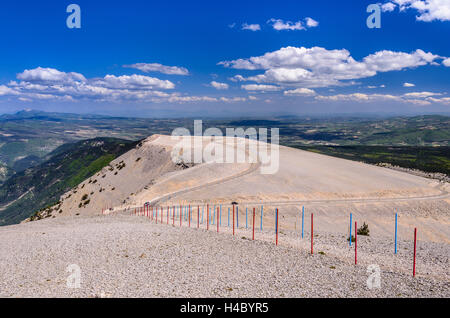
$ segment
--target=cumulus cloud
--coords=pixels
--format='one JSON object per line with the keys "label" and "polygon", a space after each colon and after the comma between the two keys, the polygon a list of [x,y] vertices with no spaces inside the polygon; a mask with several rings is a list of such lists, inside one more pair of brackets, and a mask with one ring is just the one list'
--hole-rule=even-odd
{"label": "cumulus cloud", "polygon": [[383,12],[390,12],[394,11],[395,7],[396,9],[396,4],[389,2],[388,3],[382,4],[382,6],[381,7]]}
{"label": "cumulus cloud", "polygon": [[316,95],[316,92],[314,90],[306,88],[296,88],[298,89],[284,91],[284,95],[288,95],[305,96],[312,96]]}
{"label": "cumulus cloud", "polygon": [[242,24],[242,30],[258,31],[262,29],[261,28],[259,24],[249,24],[246,23]]}
{"label": "cumulus cloud", "polygon": [[403,87],[415,87],[415,84],[406,82],[403,84]]}
{"label": "cumulus cloud", "polygon": [[440,21],[450,21],[450,1],[446,0],[391,0],[382,5],[383,11],[388,11],[392,12],[397,5],[401,13],[407,10],[414,10],[418,12],[418,15],[416,16],[416,20],[425,22],[429,22],[437,20]]}
{"label": "cumulus cloud", "polygon": [[411,53],[397,52],[385,50],[376,52],[363,58],[361,61],[357,61],[351,56],[349,51],[345,49],[328,50],[321,47],[306,48],[302,47],[286,47],[260,56],[220,62],[218,64],[229,68],[245,70],[261,70],[265,73],[247,77],[240,75],[235,76],[235,80],[246,81],[253,81],[259,83],[269,83],[279,85],[295,85],[310,88],[352,84],[347,81],[375,76],[377,73],[401,70],[409,68],[413,68],[433,63],[442,57],[419,49]]}
{"label": "cumulus cloud", "polygon": [[317,27],[319,24],[319,22],[309,17],[308,17],[304,20],[306,20],[306,23],[307,27]]}
{"label": "cumulus cloud", "polygon": [[[78,73],[67,73],[55,69],[38,67],[38,68],[30,70],[17,74],[17,81],[11,81],[6,85],[0,85],[0,96],[10,96],[14,95],[19,101],[48,100],[71,101],[89,100],[101,102],[120,102],[127,101],[152,102],[156,103],[165,102],[181,103],[198,102],[221,102],[226,103],[243,102],[248,99],[244,97],[232,97],[188,96],[181,95],[177,92],[172,92],[175,88],[175,84],[167,80],[163,80],[153,77],[134,74],[118,76],[109,74],[103,77],[91,78],[87,78]],[[223,88],[228,84],[215,82],[215,86]]]}
{"label": "cumulus cloud", "polygon": [[247,85],[241,85],[242,89],[249,91],[277,91],[281,89],[280,87],[273,85],[255,84],[249,84]]}
{"label": "cumulus cloud", "polygon": [[209,84],[213,87],[219,90],[227,90],[229,87],[229,85],[225,83],[215,82],[217,81],[213,81]]}
{"label": "cumulus cloud", "polygon": [[442,61],[444,62],[442,62],[444,66],[449,67],[450,67],[450,58],[446,58],[446,59]]}
{"label": "cumulus cloud", "polygon": [[243,97],[234,97],[230,98],[226,97],[222,97],[221,96],[220,101],[229,103],[238,102],[245,102],[247,99]]}
{"label": "cumulus cloud", "polygon": [[280,31],[283,30],[304,30],[306,29],[302,22],[300,21],[294,23],[290,21],[286,21],[286,22],[280,19],[273,19],[273,18],[268,21],[269,24],[272,24],[273,29]]}
{"label": "cumulus cloud", "polygon": [[7,86],[0,86],[0,94],[5,95],[19,95],[22,99],[34,99],[43,100],[52,99],[70,101],[88,99],[100,101],[143,100],[151,100],[155,101],[159,98],[168,98],[170,95],[162,90],[171,90],[175,88],[175,84],[170,81],[142,75],[127,75],[121,76],[107,75],[102,78],[94,78],[88,79],[81,74],[73,72],[63,72],[56,69],[39,67],[34,69],[24,71],[16,76],[19,81],[10,81]]}
{"label": "cumulus cloud", "polygon": [[49,83],[53,82],[64,83],[85,82],[86,78],[81,74],[73,72],[68,73],[64,72],[51,68],[45,68],[39,67],[37,68],[23,71],[22,73],[17,74],[17,79],[25,81],[31,83]]}
{"label": "cumulus cloud", "polygon": [[305,30],[308,28],[317,27],[319,23],[315,20],[309,17],[308,17],[301,21],[294,22],[290,21],[285,21],[281,19],[275,19],[273,18],[267,21],[267,23],[272,25],[273,29],[278,30],[276,31],[288,30],[292,31],[297,30]]}
{"label": "cumulus cloud", "polygon": [[165,80],[161,80],[157,78],[139,75],[134,74],[130,76],[126,75],[123,76],[107,75],[103,78],[98,80],[94,80],[93,83],[97,86],[105,87],[115,89],[138,89],[142,88],[153,89],[174,89],[175,85],[171,81]]}
{"label": "cumulus cloud", "polygon": [[411,93],[408,93],[403,95],[404,97],[409,98],[425,98],[429,97],[442,95],[441,93],[425,92],[415,92]]}
{"label": "cumulus cloud", "polygon": [[158,72],[169,75],[189,75],[189,71],[187,69],[183,67],[171,66],[167,66],[157,63],[137,63],[129,65],[125,65],[122,67],[129,68],[137,69],[139,70],[146,73],[151,72]]}
{"label": "cumulus cloud", "polygon": [[391,101],[396,102],[407,103],[422,106],[429,105],[433,103],[450,104],[450,97],[435,98],[443,94],[439,93],[427,92],[415,92],[401,95],[379,94],[369,94],[359,93],[343,94],[331,95],[327,96],[319,95],[315,96],[315,99],[319,101],[336,102],[344,102],[348,101],[365,103],[370,102]]}
{"label": "cumulus cloud", "polygon": [[11,95],[17,95],[18,93],[18,92],[4,85],[0,85],[0,96]]}

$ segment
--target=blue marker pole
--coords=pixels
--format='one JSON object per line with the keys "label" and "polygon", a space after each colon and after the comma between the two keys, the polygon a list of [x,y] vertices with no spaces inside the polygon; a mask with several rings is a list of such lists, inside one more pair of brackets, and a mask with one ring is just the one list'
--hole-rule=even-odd
{"label": "blue marker pole", "polygon": [[350,229],[349,242],[349,246],[353,245],[352,244],[352,213],[350,213]]}
{"label": "blue marker pole", "polygon": [[215,224],[216,212],[216,207],[214,204],[214,216],[212,222],[212,224]]}
{"label": "blue marker pole", "polygon": [[302,210],[302,240],[304,237],[304,214],[305,210],[303,205]]}
{"label": "blue marker pole", "polygon": [[263,229],[263,206],[261,206],[261,217],[260,228],[261,233]]}
{"label": "blue marker pole", "polygon": [[248,209],[246,206],[246,229],[248,229]]}
{"label": "blue marker pole", "polygon": [[239,213],[239,208],[237,205],[236,210],[236,214],[237,228],[239,228],[239,217],[238,219]]}
{"label": "blue marker pole", "polygon": [[202,206],[202,213],[201,224],[203,224],[204,212],[204,206]]}
{"label": "blue marker pole", "polygon": [[395,217],[395,254],[397,254],[397,231],[398,219],[398,215],[396,212]]}

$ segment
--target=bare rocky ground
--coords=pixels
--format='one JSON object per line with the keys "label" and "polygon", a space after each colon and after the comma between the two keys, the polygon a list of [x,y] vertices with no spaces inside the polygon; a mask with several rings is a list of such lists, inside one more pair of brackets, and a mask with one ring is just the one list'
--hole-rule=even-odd
{"label": "bare rocky ground", "polygon": [[[178,219],[175,226],[153,222],[146,218],[123,213],[107,216],[83,216],[63,217],[0,228],[0,297],[7,297],[450,297],[449,244],[418,241],[417,276],[412,278],[412,241],[399,241],[399,255],[393,256],[393,243],[383,238],[358,236],[358,265],[354,266],[354,250],[348,246],[345,233],[316,232],[314,239],[315,255],[310,255],[310,234],[307,230],[302,241],[297,232],[280,230],[279,245],[275,246],[273,230],[256,231],[256,241],[251,240],[251,231],[239,228],[233,238],[230,228],[222,226],[219,234],[215,225],[206,231],[204,223],[198,230],[194,221],[190,229],[185,225],[180,229]],[[368,289],[367,282],[369,275],[366,268],[371,264],[377,264],[381,269],[381,288]],[[72,264],[77,264],[81,270],[81,287],[77,289],[68,288],[66,283],[70,273],[65,270]]]}

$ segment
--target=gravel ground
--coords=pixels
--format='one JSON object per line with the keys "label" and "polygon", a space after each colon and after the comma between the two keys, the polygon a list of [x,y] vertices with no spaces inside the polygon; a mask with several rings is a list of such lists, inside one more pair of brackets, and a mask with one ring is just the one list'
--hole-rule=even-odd
{"label": "gravel ground", "polygon": [[[233,237],[230,229],[223,227],[216,233],[217,228],[211,225],[210,230],[183,227],[154,223],[143,217],[119,214],[106,216],[64,217],[0,228],[0,297],[7,297],[450,297],[449,244],[418,241],[417,276],[412,278],[412,241],[399,241],[399,254],[394,257],[391,242],[378,238],[358,237],[358,265],[354,266],[354,250],[348,246],[345,234],[317,232],[315,236],[315,255],[310,255],[309,232],[302,241],[296,233],[280,230],[279,246],[275,246],[273,231],[256,232],[256,241],[251,241],[251,231],[238,229]],[[381,269],[381,287],[369,289],[366,283],[370,274],[366,271],[369,264],[377,264]],[[67,279],[71,274],[66,270],[70,264],[77,264],[81,270],[81,288],[67,288]]]}

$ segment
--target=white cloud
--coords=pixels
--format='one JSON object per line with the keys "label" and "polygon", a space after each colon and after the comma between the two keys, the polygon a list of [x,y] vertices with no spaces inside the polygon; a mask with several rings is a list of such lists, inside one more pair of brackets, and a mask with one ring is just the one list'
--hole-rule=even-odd
{"label": "white cloud", "polygon": [[304,20],[306,20],[306,23],[307,27],[317,27],[319,24],[319,22],[309,17],[308,17]]}
{"label": "white cloud", "polygon": [[146,73],[151,72],[158,72],[169,75],[189,75],[189,72],[186,68],[182,67],[172,66],[167,66],[157,63],[136,63],[134,64],[129,65],[125,65],[122,67],[137,69],[141,71]]}
{"label": "white cloud", "polygon": [[260,84],[262,85],[256,84],[250,84],[246,85],[241,85],[242,89],[249,91],[277,91],[281,89],[280,87],[272,85],[266,85]]}
{"label": "white cloud", "polygon": [[403,82],[403,87],[415,87],[415,84],[406,82],[404,84]]}
{"label": "white cloud", "polygon": [[17,74],[17,78],[21,81],[12,81],[6,86],[0,86],[0,94],[4,93],[10,95],[18,95],[23,99],[33,99],[46,100],[51,99],[69,101],[88,99],[92,100],[101,101],[142,100],[153,101],[163,98],[167,99],[170,95],[160,90],[171,90],[176,87],[172,82],[152,77],[134,74],[121,76],[107,75],[102,78],[95,78],[87,79],[81,74],[72,72],[70,73],[63,72],[55,69],[38,67],[34,69]]}
{"label": "white cloud", "polygon": [[275,19],[273,18],[267,21],[267,23],[272,25],[273,29],[278,30],[276,31],[288,30],[292,31],[297,30],[305,30],[308,28],[316,27],[320,24],[317,21],[309,17],[308,17],[306,18],[305,18],[304,22],[300,21],[295,22],[289,21],[285,21],[281,19]]}
{"label": "white cloud", "polygon": [[243,97],[235,97],[231,98],[225,97],[221,97],[220,100],[221,101],[229,103],[238,102],[245,102],[247,99]]}
{"label": "white cloud", "polygon": [[450,67],[450,58],[445,58],[447,59],[443,60],[443,65],[447,67]]}
{"label": "white cloud", "polygon": [[380,7],[382,7],[382,11],[385,12],[390,12],[394,11],[395,7],[396,9],[396,4],[389,2],[384,4]]}
{"label": "white cloud", "polygon": [[254,96],[250,95],[248,98],[250,100],[255,101],[253,100],[258,100],[258,98]]}
{"label": "white cloud", "polygon": [[284,95],[289,95],[306,96],[312,96],[316,95],[316,92],[314,90],[306,88],[296,88],[298,89],[284,91]]}
{"label": "white cloud", "polygon": [[258,31],[262,29],[261,28],[259,24],[250,24],[250,25],[246,23],[245,22],[242,26],[242,30]]}
{"label": "white cloud", "polygon": [[435,98],[431,97],[426,99],[429,101],[430,101],[438,103],[446,104],[450,105],[450,97],[439,98]]}
{"label": "white cloud", "polygon": [[213,81],[209,84],[213,87],[219,90],[227,90],[229,87],[229,85],[225,83],[215,82],[217,81]]}
{"label": "white cloud", "polygon": [[415,92],[411,93],[408,93],[403,95],[404,97],[409,98],[425,98],[429,97],[442,95],[441,93],[425,92]]}
{"label": "white cloud", "polygon": [[343,94],[332,95],[326,96],[318,95],[314,98],[319,101],[336,102],[359,102],[363,103],[372,102],[377,102],[388,101],[405,103],[417,105],[422,106],[429,105],[433,103],[450,104],[450,98],[448,97],[439,98],[433,97],[442,95],[441,93],[425,92],[416,92],[402,95],[378,94],[365,94],[361,93]]}
{"label": "white cloud", "polygon": [[286,21],[286,22],[280,19],[273,19],[273,18],[266,22],[272,24],[273,29],[280,31],[283,30],[304,30],[306,29],[302,22],[300,21],[294,23],[290,21]]}
{"label": "white cloud", "polygon": [[139,75],[134,74],[130,76],[126,75],[120,76],[110,75],[106,75],[103,79],[95,80],[93,83],[98,86],[116,89],[134,89],[138,88],[157,89],[174,89],[175,85],[171,81],[165,80],[161,80],[157,78]]}
{"label": "white cloud", "polygon": [[31,83],[40,83],[57,82],[62,83],[85,82],[86,78],[81,74],[73,72],[67,73],[51,68],[45,68],[39,67],[34,69],[29,70],[25,70],[24,72],[17,74],[17,79],[19,79]]}
{"label": "white cloud", "polygon": [[236,75],[228,79],[231,81],[236,82],[246,81],[246,79],[241,75]]}
{"label": "white cloud", "polygon": [[[89,100],[101,102],[131,102],[135,101],[161,103],[161,102],[180,103],[203,102],[217,102],[228,103],[245,102],[254,98],[226,96],[222,97],[196,96],[182,95],[178,92],[173,92],[175,85],[171,81],[135,74],[118,76],[109,74],[101,78],[86,78],[78,73],[66,73],[58,70],[38,67],[38,68],[17,74],[18,81],[11,81],[6,85],[0,85],[0,96],[15,96],[19,101],[30,102],[37,100],[43,100],[74,101]],[[224,89],[228,84],[212,81],[211,86]]]}
{"label": "white cloud", "polygon": [[13,89],[10,88],[4,85],[0,85],[0,96],[9,95],[18,95],[19,93]]}
{"label": "white cloud", "polygon": [[175,96],[171,96],[168,100],[170,102],[184,103],[185,102],[216,102],[219,100],[216,98],[205,96],[179,96],[173,95]]}
{"label": "white cloud", "polygon": [[278,85],[296,85],[304,87],[324,87],[336,85],[349,85],[347,81],[375,76],[377,73],[407,69],[434,63],[440,57],[431,53],[427,53],[419,49],[411,53],[387,51],[379,51],[365,57],[360,61],[355,60],[346,49],[329,50],[319,47],[306,48],[302,47],[285,47],[273,52],[269,52],[260,56],[221,62],[217,64],[230,68],[248,70],[263,70],[265,73],[245,78],[241,75],[234,76],[236,80],[254,81],[258,83],[270,83]]}
{"label": "white cloud", "polygon": [[172,66],[168,66],[157,63],[136,63],[134,64],[129,65],[125,65],[122,67],[133,68],[139,70],[145,73],[153,72],[157,72],[169,75],[189,75],[189,71],[185,68],[184,67]]}
{"label": "white cloud", "polygon": [[[425,22],[429,22],[437,20],[442,21],[450,21],[450,1],[446,0],[391,0],[383,5],[383,7],[388,8],[392,8],[393,5],[398,5],[400,13],[409,9],[415,10],[420,14],[416,16],[416,20]],[[392,10],[385,10],[388,11],[394,11]]]}

